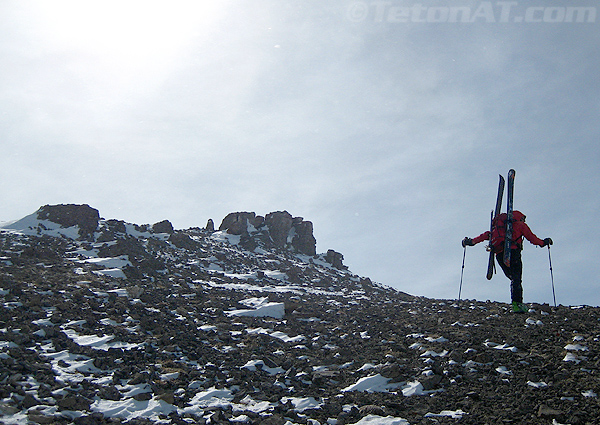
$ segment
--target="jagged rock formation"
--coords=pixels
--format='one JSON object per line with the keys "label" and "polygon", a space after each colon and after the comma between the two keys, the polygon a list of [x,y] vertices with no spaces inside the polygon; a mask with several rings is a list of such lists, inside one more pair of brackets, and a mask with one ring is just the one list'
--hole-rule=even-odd
{"label": "jagged rock formation", "polygon": [[238,212],[228,214],[223,220],[219,229],[233,235],[240,235],[244,237],[243,243],[253,249],[257,246],[269,248],[288,248],[300,253],[312,256],[316,255],[316,239],[314,238],[312,221],[304,221],[302,217],[294,217],[286,211],[270,212],[264,217],[251,212]]}
{"label": "jagged rock formation", "polygon": [[152,226],[100,219],[91,240],[80,239],[77,232],[61,233],[44,214],[41,224],[29,219],[23,229],[0,230],[0,422],[8,424],[187,424],[353,424],[359,422],[409,424],[594,424],[600,416],[600,355],[599,308],[535,305],[527,315],[511,315],[506,304],[474,301],[434,300],[410,296],[375,283],[339,267],[340,255],[334,251],[312,257],[281,248],[247,250],[242,244],[243,234],[237,235],[197,228],[160,233]]}
{"label": "jagged rock formation", "polygon": [[[266,249],[289,249],[295,252],[311,256],[316,256],[316,240],[313,234],[313,224],[309,221],[304,221],[302,217],[294,217],[286,211],[270,212],[265,216],[258,216],[253,212],[238,212],[228,214],[223,220],[218,230],[242,237],[241,242],[244,247],[251,250],[260,247]],[[44,225],[45,221],[56,224],[61,228],[56,231],[61,233],[62,229],[77,227],[79,234],[78,239],[92,241],[97,237],[101,240],[110,240],[117,234],[123,234],[127,233],[125,222],[113,219],[101,221],[99,211],[86,204],[81,205],[73,204],[62,204],[60,205],[45,205],[33,214],[33,218],[38,220],[35,224],[38,234],[42,234],[48,227]],[[174,234],[175,230],[168,219],[151,225],[132,225],[138,232],[144,232]],[[214,233],[214,222],[209,218],[205,231]],[[335,258],[336,264],[340,264],[341,258]],[[94,235],[100,232],[100,236]]]}

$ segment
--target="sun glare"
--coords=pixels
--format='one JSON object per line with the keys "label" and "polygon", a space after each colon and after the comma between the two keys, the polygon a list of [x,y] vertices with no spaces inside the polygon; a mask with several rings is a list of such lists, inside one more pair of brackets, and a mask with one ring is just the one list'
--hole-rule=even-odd
{"label": "sun glare", "polygon": [[179,49],[194,39],[205,35],[219,15],[223,2],[213,1],[176,1],[107,0],[97,1],[64,0],[39,3],[39,9],[45,40],[57,49],[83,49],[88,53],[114,57],[119,60],[132,61],[169,54]]}

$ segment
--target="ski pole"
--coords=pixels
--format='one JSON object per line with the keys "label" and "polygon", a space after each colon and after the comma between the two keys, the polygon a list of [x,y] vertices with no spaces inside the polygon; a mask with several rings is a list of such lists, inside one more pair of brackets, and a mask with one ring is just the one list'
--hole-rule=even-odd
{"label": "ski pole", "polygon": [[465,264],[466,248],[466,244],[464,247],[462,263],[461,274],[459,290],[458,301],[460,301],[461,297],[462,284],[463,280],[464,268]]}
{"label": "ski pole", "polygon": [[554,304],[555,308],[557,306],[556,302],[555,291],[553,274],[553,270],[552,266],[550,250],[550,245],[548,245],[549,264],[550,268],[551,281],[552,285],[552,289]]}

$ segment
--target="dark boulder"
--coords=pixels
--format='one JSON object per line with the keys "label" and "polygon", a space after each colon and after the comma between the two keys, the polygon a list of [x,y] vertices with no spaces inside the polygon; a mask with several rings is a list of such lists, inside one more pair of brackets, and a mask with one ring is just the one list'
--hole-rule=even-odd
{"label": "dark boulder", "polygon": [[152,225],[152,231],[155,233],[164,233],[173,234],[174,230],[173,226],[169,220],[164,220],[159,222]]}
{"label": "dark boulder", "polygon": [[75,226],[79,226],[80,239],[89,239],[97,229],[100,218],[99,211],[86,204],[81,205],[73,204],[60,204],[58,205],[46,205],[40,208],[37,212],[38,219],[43,220],[48,220],[60,225],[65,228]]}

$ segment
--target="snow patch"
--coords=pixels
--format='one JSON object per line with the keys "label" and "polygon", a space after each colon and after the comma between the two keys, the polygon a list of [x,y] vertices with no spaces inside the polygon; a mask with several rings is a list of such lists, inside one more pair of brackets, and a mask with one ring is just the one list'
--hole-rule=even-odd
{"label": "snow patch", "polygon": [[390,383],[391,379],[384,377],[380,374],[370,376],[361,378],[356,383],[345,388],[340,391],[345,392],[353,391],[366,392],[386,392],[397,389],[404,385],[400,383]]}
{"label": "snow patch", "polygon": [[279,319],[283,318],[285,314],[285,307],[284,303],[268,302],[268,298],[250,298],[239,302],[242,304],[253,308],[228,311],[225,313],[230,316],[267,317],[271,317]]}
{"label": "snow patch", "polygon": [[410,425],[408,421],[404,419],[395,417],[389,416],[384,417],[376,415],[369,415],[364,417],[359,421],[354,424],[357,425]]}
{"label": "snow patch", "polygon": [[448,410],[444,410],[437,414],[431,413],[427,413],[424,417],[428,418],[433,417],[449,417],[455,419],[461,419],[463,415],[464,415],[468,414],[460,409],[458,410],[452,411]]}
{"label": "snow patch", "polygon": [[80,237],[79,226],[73,226],[66,228],[61,226],[61,225],[48,220],[39,220],[37,212],[36,212],[16,221],[5,225],[0,228],[29,236],[38,236],[43,234],[55,237],[59,237],[63,236],[75,240]]}

